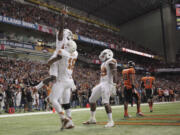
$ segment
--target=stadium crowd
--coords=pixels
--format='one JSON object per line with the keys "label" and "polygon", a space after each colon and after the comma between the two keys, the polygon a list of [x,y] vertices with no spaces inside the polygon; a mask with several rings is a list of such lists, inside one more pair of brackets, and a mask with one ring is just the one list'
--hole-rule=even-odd
{"label": "stadium crowd", "polygon": [[[0,112],[3,112],[5,109],[5,112],[13,113],[15,110],[19,111],[24,110],[22,111],[45,110],[50,110],[51,106],[48,101],[48,96],[51,90],[51,85],[44,87],[38,92],[33,90],[31,86],[35,86],[39,82],[48,75],[48,69],[46,65],[42,63],[29,61],[25,61],[14,59],[0,58]],[[73,75],[77,88],[76,92],[72,92],[71,104],[73,108],[78,106],[82,107],[86,107],[88,103],[88,99],[91,93],[92,87],[98,83],[100,74],[99,69],[90,67],[89,68],[87,64],[83,64],[79,62],[75,67]],[[158,98],[157,101],[171,101],[175,99],[169,99],[170,91],[171,89],[175,93],[180,92],[180,78],[176,74],[176,76],[156,77],[156,94]],[[119,79],[119,83],[117,91],[117,95],[111,99],[111,104],[122,104],[123,100],[123,96],[120,91],[123,89],[121,72],[119,70],[118,75]],[[143,74],[137,76],[137,82],[141,83],[139,82]],[[96,102],[100,107],[101,103],[101,98]],[[139,87],[139,91],[143,97],[143,93],[141,93],[141,89]],[[145,98],[142,98],[142,102],[146,102]]]}
{"label": "stadium crowd", "polygon": [[[43,24],[44,25],[52,27],[57,28],[61,25],[60,23],[61,15],[57,13],[42,9],[36,6],[28,5],[17,2],[13,0],[4,0],[0,1],[0,15],[22,20],[27,22]],[[91,24],[81,22],[71,17],[67,17],[69,18],[66,18],[66,27],[70,29],[75,33],[84,36],[111,44],[117,45],[119,49],[123,47],[139,51],[154,54],[156,54],[147,48],[145,48],[139,45],[136,45],[134,41],[130,41],[119,35],[106,29],[100,28],[95,26]]]}

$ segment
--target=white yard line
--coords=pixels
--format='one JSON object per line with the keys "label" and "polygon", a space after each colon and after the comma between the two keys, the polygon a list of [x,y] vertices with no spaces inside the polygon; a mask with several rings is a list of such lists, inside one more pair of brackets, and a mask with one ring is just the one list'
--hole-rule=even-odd
{"label": "white yard line", "polygon": [[[0,118],[14,117],[27,116],[37,115],[48,114],[52,114],[52,111],[48,111],[50,112],[36,112],[26,113],[14,114],[10,114],[0,115]],[[91,110],[88,108],[82,108],[80,109],[72,109],[72,112],[87,111]],[[180,102],[180,101],[175,101],[177,102],[166,102],[154,103],[157,104],[164,104],[175,103]],[[125,106],[121,105],[119,106],[112,106],[113,110],[115,108],[122,108]],[[97,110],[101,110],[105,108],[103,107],[97,107]],[[144,106],[149,105],[146,103],[140,105]]]}

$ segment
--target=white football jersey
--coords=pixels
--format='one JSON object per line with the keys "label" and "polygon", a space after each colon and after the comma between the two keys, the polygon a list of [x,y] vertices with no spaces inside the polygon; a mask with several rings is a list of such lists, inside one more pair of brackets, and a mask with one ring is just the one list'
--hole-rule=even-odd
{"label": "white football jersey", "polygon": [[72,75],[74,66],[78,56],[78,52],[76,51],[72,54],[71,54],[65,50],[64,49],[60,49],[58,52],[58,54],[62,56],[62,60],[61,58],[58,62],[57,60],[58,64],[58,73],[57,80],[62,81],[72,79]]}
{"label": "white football jersey", "polygon": [[64,40],[58,41],[60,40],[56,39],[56,51],[60,50],[58,49],[63,49],[65,44],[67,43],[68,39],[64,38],[62,39]]}
{"label": "white football jersey", "polygon": [[116,68],[117,66],[117,62],[114,58],[110,58],[112,59],[109,59],[101,64],[101,75],[100,82],[106,82],[113,83],[113,75],[110,69],[109,63],[110,64],[115,64]]}

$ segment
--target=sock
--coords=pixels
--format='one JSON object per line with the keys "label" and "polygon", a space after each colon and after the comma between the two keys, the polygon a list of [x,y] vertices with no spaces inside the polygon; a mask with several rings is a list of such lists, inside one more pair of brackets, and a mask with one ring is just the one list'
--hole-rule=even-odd
{"label": "sock", "polygon": [[151,102],[147,103],[149,104],[149,107],[151,111]]}
{"label": "sock", "polygon": [[128,110],[126,108],[124,111],[124,116],[128,116]]}
{"label": "sock", "polygon": [[95,119],[95,115],[96,111],[91,111],[91,118],[94,119]]}
{"label": "sock", "polygon": [[66,115],[67,117],[71,119],[72,119],[71,116],[71,111],[72,110],[68,109],[66,111],[65,109]]}
{"label": "sock", "polygon": [[140,107],[140,105],[137,105],[137,113],[140,113],[141,112]]}
{"label": "sock", "polygon": [[44,85],[43,81],[42,81],[36,86],[34,87],[38,90],[41,89]]}
{"label": "sock", "polygon": [[112,121],[112,113],[108,113],[107,116],[108,114],[108,120],[111,121]]}
{"label": "sock", "polygon": [[153,103],[151,101],[150,103],[149,107],[150,105],[150,110],[152,110]]}

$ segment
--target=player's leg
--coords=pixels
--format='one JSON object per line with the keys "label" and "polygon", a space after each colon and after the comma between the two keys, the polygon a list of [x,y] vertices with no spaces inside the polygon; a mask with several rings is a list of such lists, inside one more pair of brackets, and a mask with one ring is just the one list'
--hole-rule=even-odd
{"label": "player's leg", "polygon": [[60,103],[59,104],[59,99],[61,98],[63,90],[63,86],[62,83],[58,82],[57,81],[54,85],[53,83],[52,91],[49,97],[50,101],[55,109],[57,113],[58,113],[63,126],[70,120],[67,120],[65,116]]}
{"label": "player's leg", "polygon": [[133,95],[136,99],[137,103],[137,111],[136,115],[139,116],[144,116],[144,115],[141,111],[140,105],[141,101],[141,98],[139,93],[135,90],[133,90]]}
{"label": "player's leg", "polygon": [[152,93],[153,95],[152,89],[146,89],[147,103],[148,101],[150,112],[153,112],[153,108],[152,110],[153,104],[153,97]]}
{"label": "player's leg", "polygon": [[52,75],[50,76],[49,76],[42,81],[36,86],[35,85],[35,89],[39,90],[40,89],[45,85],[48,85],[49,82],[52,82],[56,80],[56,76]]}
{"label": "player's leg", "polygon": [[89,99],[90,107],[90,119],[87,121],[82,124],[96,124],[96,120],[95,116],[96,112],[96,101],[100,98],[101,94],[101,84],[100,84],[96,86],[92,89],[92,93]]}
{"label": "player's leg", "polygon": [[132,89],[127,89],[125,86],[123,93],[124,91],[124,118],[129,118],[130,117],[128,113],[128,104],[132,99]]}
{"label": "player's leg", "polygon": [[72,121],[71,113],[70,104],[71,90],[69,87],[68,89],[64,89],[62,97],[62,107],[64,108],[66,115],[69,120],[69,121],[64,128],[68,129],[73,128],[74,128],[74,125]]}
{"label": "player's leg", "polygon": [[[35,85],[35,89],[39,90],[40,89],[45,85],[48,85],[49,82],[51,82],[55,81],[58,74],[58,65],[56,62],[54,63],[50,66],[49,72],[49,76],[42,81],[36,86]],[[54,55],[53,57],[57,56],[56,55],[54,52],[53,56]]]}
{"label": "player's leg", "polygon": [[109,103],[110,95],[111,85],[108,83],[104,83],[101,88],[102,103],[103,103],[108,117],[108,123],[104,126],[107,127],[113,127],[114,126],[114,122],[112,118],[112,111],[111,107]]}

